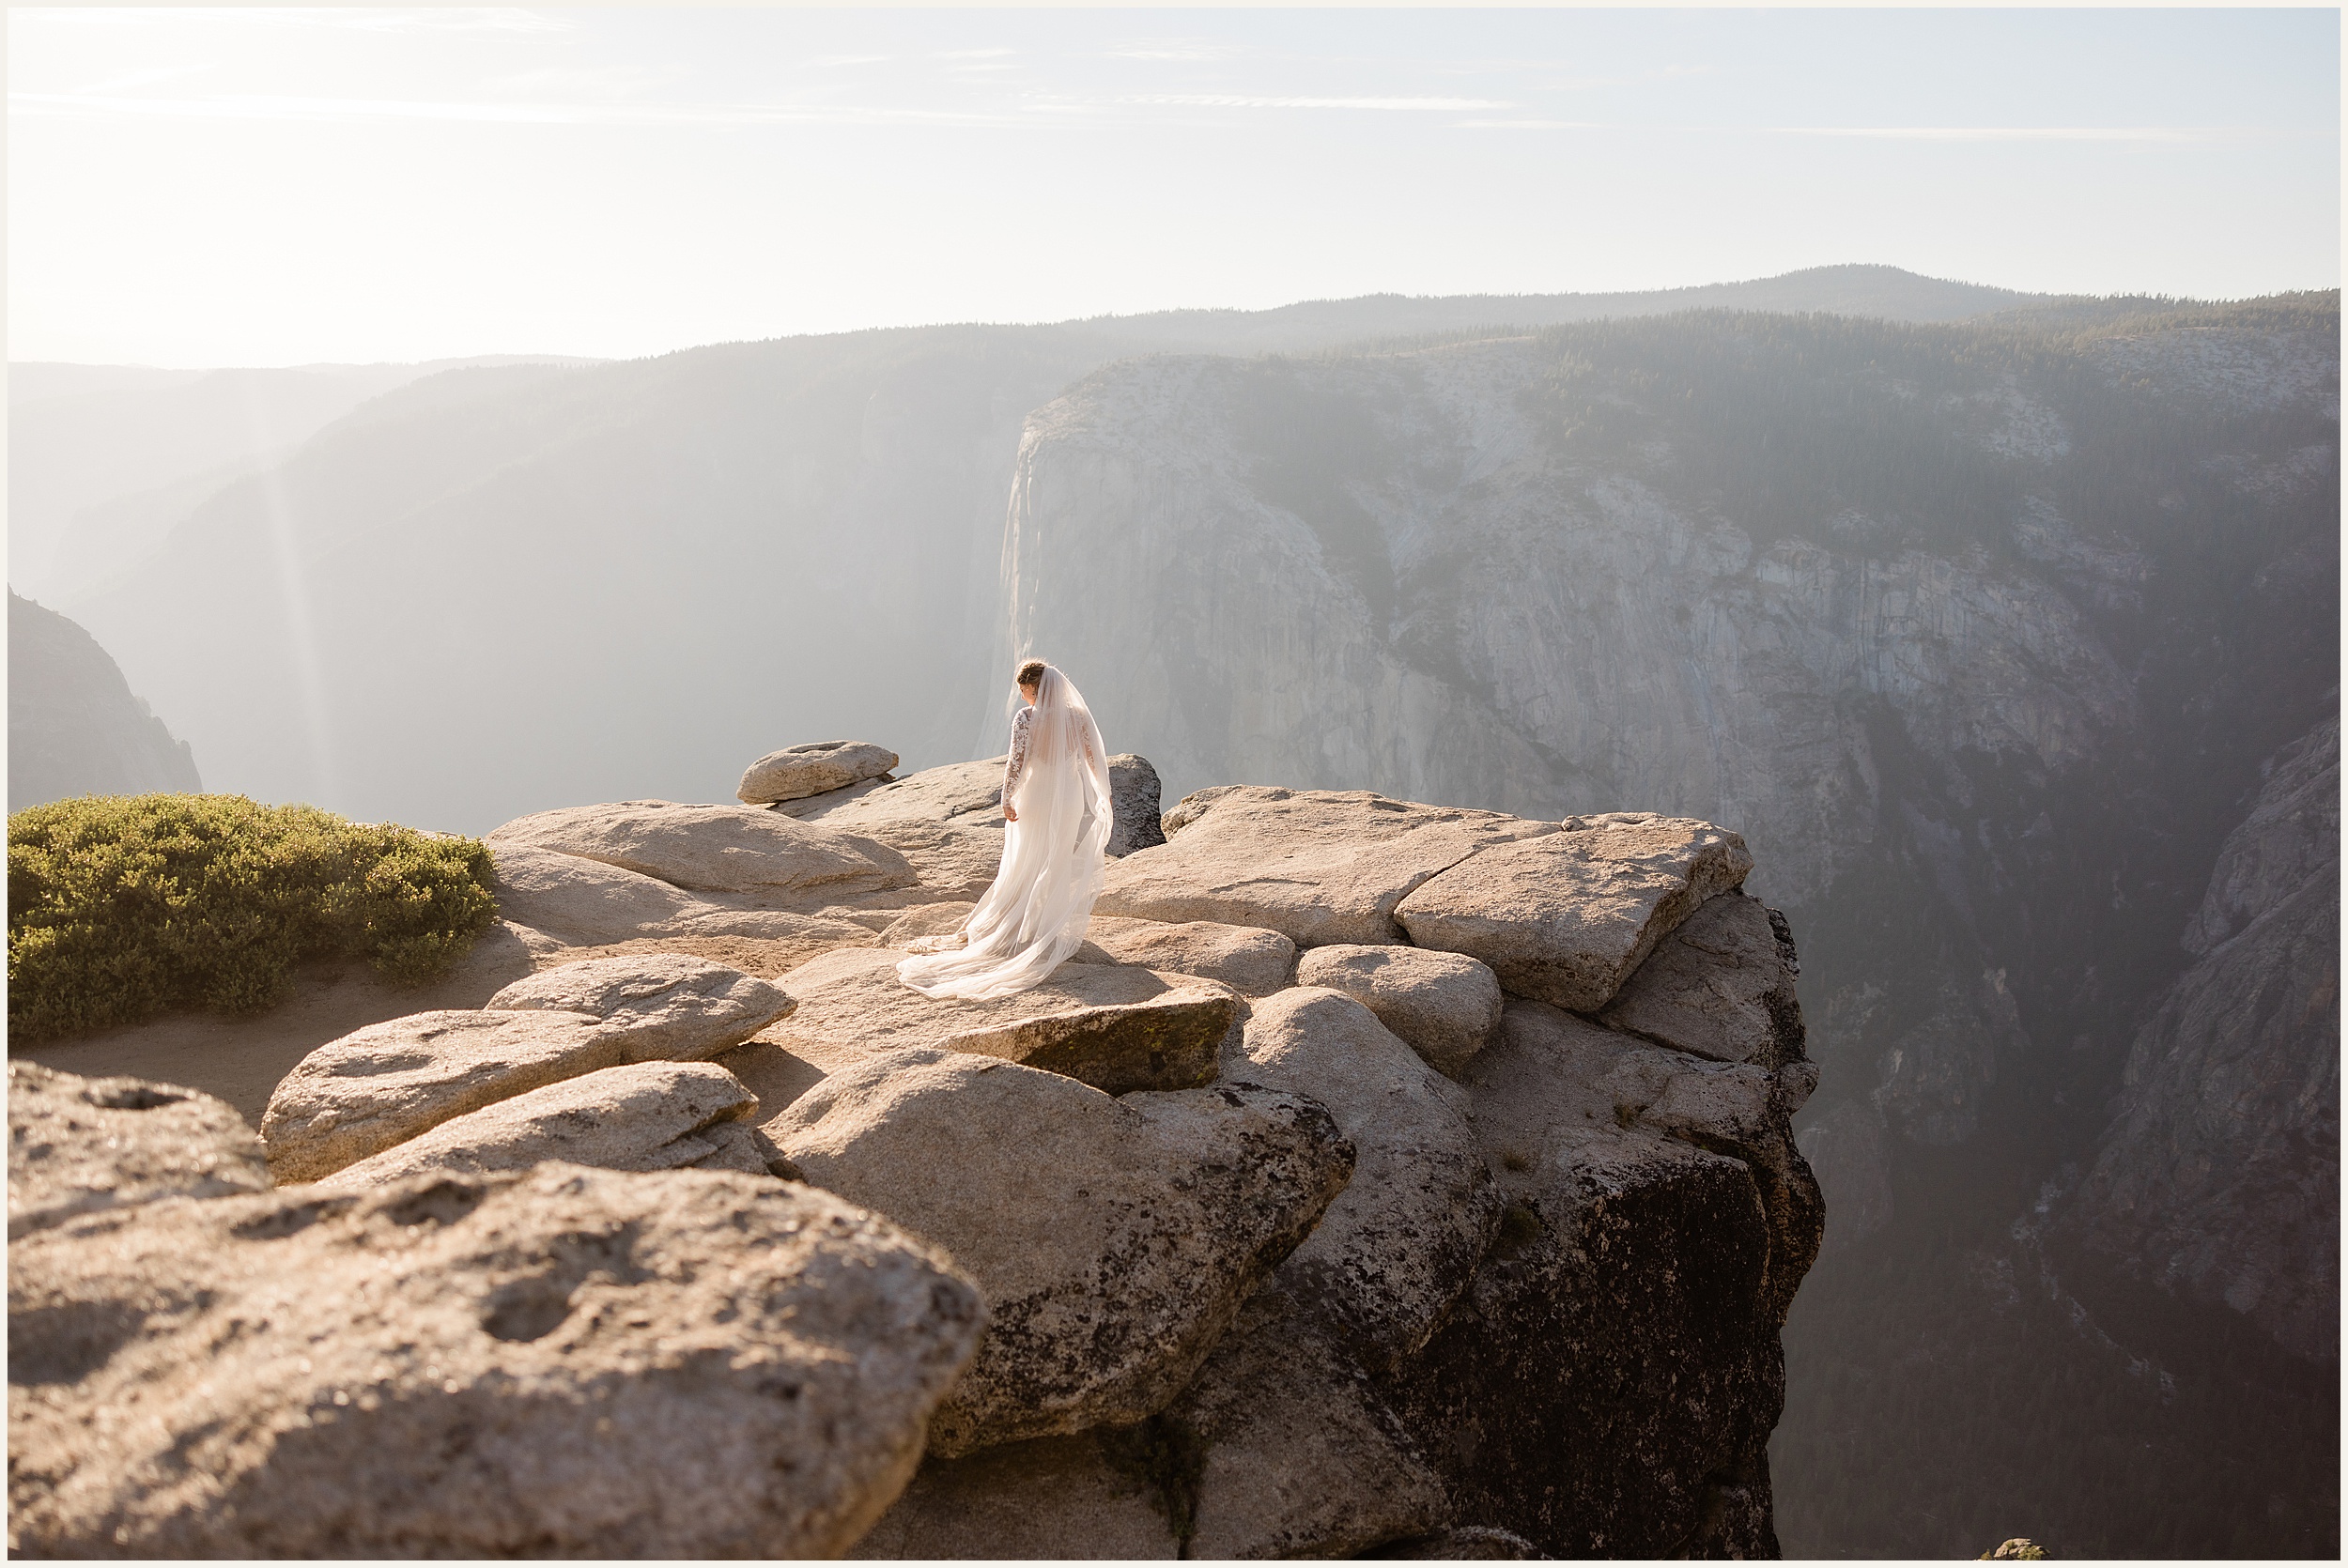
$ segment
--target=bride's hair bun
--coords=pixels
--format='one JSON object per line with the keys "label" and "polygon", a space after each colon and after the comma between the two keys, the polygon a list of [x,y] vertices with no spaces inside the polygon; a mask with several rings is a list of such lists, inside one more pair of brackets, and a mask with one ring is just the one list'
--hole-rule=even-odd
{"label": "bride's hair bun", "polygon": [[1019,667],[1015,679],[1016,684],[1023,686],[1039,686],[1043,674],[1048,667],[1045,661],[1039,659],[1029,659]]}

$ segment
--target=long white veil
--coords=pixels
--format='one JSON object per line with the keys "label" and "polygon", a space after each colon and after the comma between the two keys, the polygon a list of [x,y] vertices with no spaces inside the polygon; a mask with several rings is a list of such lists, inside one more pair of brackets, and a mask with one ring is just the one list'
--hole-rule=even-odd
{"label": "long white veil", "polygon": [[962,945],[950,951],[914,953],[896,968],[904,984],[928,995],[979,1000],[1012,994],[1042,982],[1084,942],[1102,881],[1113,818],[1106,753],[1097,726],[1079,690],[1056,667],[1044,666],[1029,723],[1026,762],[1007,805],[1018,815],[1005,826],[1005,844],[998,874],[962,929]]}

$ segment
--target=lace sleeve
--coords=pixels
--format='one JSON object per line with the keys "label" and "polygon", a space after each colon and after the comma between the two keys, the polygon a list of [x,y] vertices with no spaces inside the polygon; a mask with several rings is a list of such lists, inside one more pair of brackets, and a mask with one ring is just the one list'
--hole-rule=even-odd
{"label": "lace sleeve", "polygon": [[1001,794],[1004,803],[1009,804],[1025,769],[1027,758],[1030,726],[1033,711],[1032,707],[1022,707],[1013,717],[1009,752]]}

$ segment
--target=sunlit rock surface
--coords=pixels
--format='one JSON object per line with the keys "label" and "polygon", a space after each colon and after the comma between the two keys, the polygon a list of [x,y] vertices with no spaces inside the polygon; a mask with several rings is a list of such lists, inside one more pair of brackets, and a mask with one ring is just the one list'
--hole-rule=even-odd
{"label": "sunlit rock surface", "polygon": [[[1561,824],[1349,792],[1210,790],[1179,805],[1166,843],[1132,851],[1111,874],[1161,917],[1104,914],[1077,959],[1018,996],[976,1004],[925,997],[896,980],[894,939],[954,927],[970,904],[934,880],[869,887],[852,868],[811,910],[762,909],[771,864],[859,841],[832,820],[999,835],[975,772],[842,787],[811,821],[734,808],[579,807],[499,842],[540,888],[616,880],[628,918],[682,934],[600,945],[521,926],[537,969],[487,1002],[374,1023],[316,1050],[279,1084],[264,1126],[278,1194],[233,1195],[259,1161],[209,1126],[157,1145],[117,1193],[93,1190],[114,1112],[58,1120],[31,1094],[12,1109],[12,1205],[47,1216],[12,1256],[13,1399],[27,1458],[11,1482],[20,1550],[403,1555],[620,1548],[641,1555],[1763,1555],[1774,1549],[1766,1445],[1783,1398],[1778,1328],[1821,1238],[1819,1191],[1786,1119],[1812,1089],[1784,918],[1730,890],[1749,863],[1713,824],[1637,815]],[[768,981],[684,951],[711,915],[824,923],[837,942]],[[1411,945],[1395,910],[1448,878],[1447,910],[1505,964]],[[1531,900],[1475,869],[1568,840],[1582,868]],[[1555,968],[1507,958],[1581,952],[1591,1017],[1538,1001]],[[663,1452],[641,1441],[690,1400],[709,1418]],[[253,1372],[225,1324],[267,1319]],[[169,1477],[165,1453],[193,1447],[209,1480]],[[715,1476],[771,1478],[704,1503]],[[358,1443],[398,1446],[397,1461],[362,1467]],[[306,1335],[303,1360],[268,1350],[279,1331]]]}
{"label": "sunlit rock surface", "polygon": [[992,1322],[976,1363],[934,1422],[933,1449],[949,1457],[998,1442],[1131,1423],[1155,1414],[1184,1386],[1255,1287],[1315,1226],[1353,1169],[1353,1150],[1325,1110],[1309,1099],[1247,1087],[1111,1097],[1058,1074],[957,1053],[912,1052],[881,1054],[830,1076],[765,1128],[784,1155],[810,1181],[881,1211],[948,1248],[985,1290]]}
{"label": "sunlit rock surface", "polygon": [[801,744],[767,755],[749,765],[736,789],[737,798],[748,805],[768,805],[817,795],[885,776],[901,761],[897,754],[869,743],[846,741]]}
{"label": "sunlit rock surface", "polygon": [[1397,906],[1419,886],[1491,844],[1554,834],[1555,824],[1391,800],[1364,792],[1331,792],[1244,787],[1202,792],[1167,815],[1178,826],[1166,843],[1127,855],[1110,868],[1096,909],[1099,914],[1172,922],[1209,921],[1277,930],[1303,948],[1336,943],[1374,944],[1407,940],[1396,920]]}
{"label": "sunlit rock surface", "polygon": [[977,1292],[938,1250],[827,1194],[765,1177],[693,1171],[635,1176],[550,1163],[519,1175],[421,1177],[358,1194],[298,1188],[251,1196],[155,1203],[76,1221],[10,1246],[10,1551],[37,1557],[825,1556],[852,1545],[893,1499],[919,1455],[927,1418],[970,1358],[985,1318]]}
{"label": "sunlit rock surface", "polygon": [[266,1190],[269,1184],[264,1147],[231,1106],[193,1089],[128,1078],[89,1079],[14,1059],[8,1063],[8,1233],[11,1240],[86,1212],[180,1196],[215,1197]]}
{"label": "sunlit rock surface", "polygon": [[488,1000],[484,1010],[548,1010],[581,1013],[600,1019],[626,1034],[630,1060],[700,1060],[732,1048],[789,1013],[796,1004],[781,988],[705,961],[685,956],[601,959],[558,966],[505,986]]}
{"label": "sunlit rock surface", "polygon": [[1297,984],[1336,989],[1364,1003],[1386,1028],[1410,1044],[1431,1066],[1456,1079],[1500,1022],[1503,999],[1500,983],[1487,964],[1462,954],[1426,950],[1402,945],[1331,945],[1311,949],[1297,964]]}
{"label": "sunlit rock surface", "polygon": [[[625,1171],[666,1170],[705,1165],[738,1169],[734,1139],[718,1130],[756,1116],[759,1099],[730,1072],[714,1064],[656,1061],[618,1066],[538,1088],[470,1113],[321,1178],[331,1190],[361,1191],[436,1172],[463,1176],[518,1170],[551,1161]],[[748,1174],[769,1175],[768,1161],[750,1163]]]}
{"label": "sunlit rock surface", "polygon": [[794,971],[788,981],[799,1006],[759,1037],[786,1047],[812,1045],[859,1052],[921,1047],[968,1053],[1049,1069],[1111,1092],[1195,1087],[1213,1076],[1216,1047],[1241,1012],[1241,999],[1226,986],[1180,975],[1162,975],[1137,965],[1065,962],[1038,986],[1002,998],[942,1003],[905,987],[895,971],[903,951],[853,949],[825,955]]}

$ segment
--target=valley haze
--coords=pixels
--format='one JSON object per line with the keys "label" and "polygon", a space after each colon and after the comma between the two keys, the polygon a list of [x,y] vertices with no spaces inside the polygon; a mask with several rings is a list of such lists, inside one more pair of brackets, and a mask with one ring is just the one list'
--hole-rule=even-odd
{"label": "valley haze", "polygon": [[2217,302],[2035,295],[1854,265],[1653,294],[1365,299],[1021,325],[908,328],[717,345],[622,362],[512,356],[436,365],[190,372],[11,364],[10,586],[86,630],[120,675],[76,653],[94,704],[145,701],[169,735],[118,726],[165,771],[189,750],[205,787],[469,834],[582,801],[722,801],[748,761],[796,742],[855,737],[902,754],[904,772],[998,754],[1014,658],[1043,653],[1083,684],[1112,750],[1147,755],[1174,801],[1211,783],[1357,791],[1544,819],[1631,809],[1718,822],[1753,846],[1753,890],[1790,917],[1819,1089],[1795,1125],[1828,1198],[1827,1245],[1786,1325],[1787,1409],[1771,1449],[1779,1534],[1794,1555],[1970,1555],[2028,1532],[2072,1555],[2325,1555],[2337,1551],[2339,293]]}

